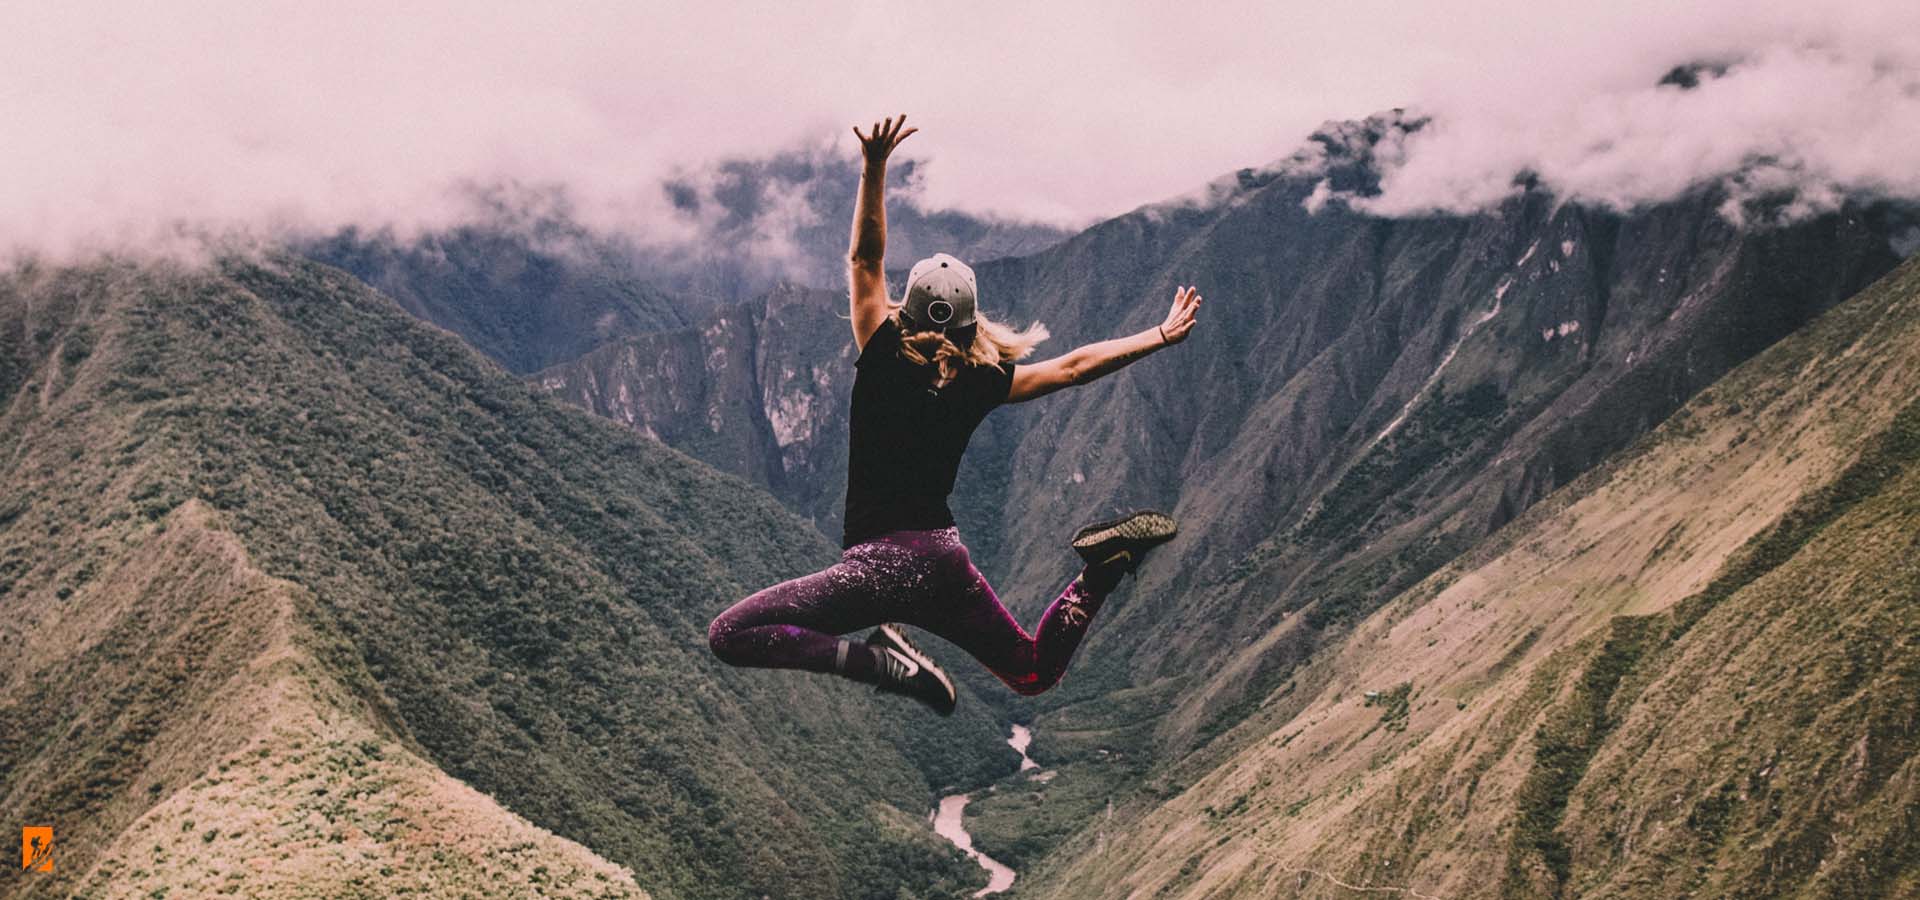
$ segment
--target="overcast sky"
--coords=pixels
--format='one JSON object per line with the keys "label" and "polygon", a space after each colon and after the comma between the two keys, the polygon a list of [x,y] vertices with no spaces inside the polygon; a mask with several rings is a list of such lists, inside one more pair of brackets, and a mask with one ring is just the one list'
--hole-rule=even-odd
{"label": "overcast sky", "polygon": [[[836,140],[854,165],[852,126],[904,111],[920,130],[900,151],[928,162],[927,203],[1077,225],[1193,190],[1219,174],[1285,157],[1321,121],[1411,105],[1437,122],[1408,145],[1379,211],[1469,207],[1496,199],[1518,167],[1533,169],[1567,194],[1623,205],[1655,198],[1762,157],[1772,180],[1818,192],[1920,193],[1920,4],[1910,0],[1844,2],[1493,2],[1001,3],[421,3],[212,0],[189,4],[7,3],[0,27],[0,245],[48,248],[140,239],[180,221],[250,229],[329,228],[355,223],[434,228],[465,216],[461,184],[563,185],[592,223],[644,234],[659,224],[659,179],[678,166]],[[1740,62],[1733,75],[1688,95],[1652,87],[1667,67],[1690,58]]]}

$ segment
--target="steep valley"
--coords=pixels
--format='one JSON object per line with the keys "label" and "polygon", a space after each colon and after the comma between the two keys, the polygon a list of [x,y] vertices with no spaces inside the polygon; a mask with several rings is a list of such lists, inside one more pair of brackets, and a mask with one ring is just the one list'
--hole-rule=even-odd
{"label": "steep valley", "polygon": [[[1517,759],[1553,700],[1637,642],[1599,638],[1614,616],[1658,617],[1710,581],[1732,555],[1848,464],[1894,412],[1880,407],[1825,435],[1740,436],[1748,455],[1770,447],[1795,461],[1759,480],[1712,481],[1681,465],[1659,470],[1674,481],[1566,529],[1612,535],[1611,555],[1579,557],[1592,586],[1572,608],[1540,606],[1496,625],[1480,622],[1478,599],[1429,609],[1395,676],[1354,653],[1412,603],[1510,534],[1544,520],[1613,471],[1607,460],[1637,444],[1720,378],[1871,284],[1899,263],[1892,241],[1904,213],[1869,204],[1784,223],[1758,210],[1738,224],[1714,187],[1629,213],[1582,207],[1527,190],[1483,216],[1371,217],[1315,198],[1369,189],[1376,140],[1416,124],[1391,116],[1328,127],[1299,157],[1218,181],[1205,201],[1162,203],[1107,221],[1040,253],[978,265],[984,307],[1005,322],[1045,321],[1055,334],[1041,355],[1157,323],[1177,284],[1200,284],[1209,301],[1194,340],[1094,385],[995,413],[973,440],[954,501],[962,531],[1003,597],[1029,618],[1073,569],[1062,538],[1075,524],[1138,505],[1173,509],[1183,529],[1108,609],[1065,684],[1034,702],[1009,698],[971,680],[1007,717],[1035,723],[1035,756],[1059,774],[1043,786],[1016,775],[967,809],[976,844],[1022,871],[1022,896],[1256,896],[1308,866],[1355,883],[1408,884],[1385,876],[1425,854],[1453,869],[1422,873],[1447,896],[1503,891],[1520,897],[1616,877],[1563,866],[1557,839],[1541,836],[1533,856],[1509,850],[1511,803],[1445,837],[1463,856],[1357,840],[1415,785],[1358,813],[1360,775],[1397,759],[1348,733],[1308,742],[1316,715],[1401,736],[1409,715],[1467,702],[1458,734],[1501,744],[1485,762],[1517,792],[1530,771]],[[680,329],[635,337],[530,376],[535,385],[762,484],[830,536],[838,535],[851,349],[838,292],[787,287]],[[1293,740],[1288,775],[1322,787],[1276,797],[1268,762],[1240,763],[1261,742]],[[1540,564],[1499,575],[1514,591],[1537,591],[1571,577]],[[1489,853],[1516,860],[1512,872],[1474,890]],[[1401,839],[1473,804],[1457,797],[1400,833]],[[1783,400],[1782,418],[1846,397]],[[1296,844],[1257,843],[1237,833],[1260,825]],[[1562,668],[1515,689],[1543,656]],[[1797,377],[1773,368],[1765,392],[1789,390]],[[1589,704],[1607,704],[1615,687],[1600,677]],[[1344,895],[1307,875],[1296,889]],[[1655,510],[1698,513],[1685,528]],[[1467,628],[1469,648],[1437,638]],[[1678,636],[1648,654],[1680,653]]]}
{"label": "steep valley", "polygon": [[[1035,895],[1073,897],[1352,896],[1356,888],[1418,896],[1739,896],[1900,897],[1920,890],[1916,721],[1920,721],[1920,579],[1913,557],[1920,512],[1920,263],[1909,262],[1876,286],[1733,372],[1621,455],[1595,469],[1374,613],[1267,696],[1215,744],[1169,767],[1172,794],[1128,810],[1104,847],[1084,833],[1051,858]],[[1287,622],[1261,641],[1284,641]]]}
{"label": "steep valley", "polygon": [[[833,560],[844,480],[852,350],[843,290],[771,282],[757,259],[651,262],[614,247],[582,259],[508,233],[448,234],[408,248],[359,235],[304,249],[374,282],[295,256],[20,266],[0,280],[0,814],[60,823],[60,876],[0,882],[4,896],[561,896],[934,898],[972,893],[985,878],[925,821],[937,796],[969,791],[965,825],[979,849],[1019,870],[1014,897],[1898,896],[1920,892],[1914,764],[1920,649],[1912,534],[1920,533],[1920,267],[1894,250],[1906,212],[1872,202],[1787,221],[1762,206],[1736,218],[1717,187],[1625,212],[1565,203],[1527,186],[1484,214],[1378,218],[1330,197],[1367,195],[1377,181],[1376,144],[1419,124],[1396,115],[1327,126],[1300,155],[1059,239],[1047,229],[925,214],[902,253],[949,238],[1033,253],[978,262],[983,306],[999,320],[1052,328],[1040,356],[1158,323],[1177,285],[1200,284],[1208,302],[1195,338],[1095,384],[996,412],[973,437],[953,505],[975,559],[1026,621],[1076,568],[1065,539],[1079,523],[1143,505],[1174,511],[1183,528],[1105,609],[1066,682],[1037,700],[1019,699],[929,637],[962,682],[961,713],[946,721],[837,680],[728,668],[706,651],[705,622],[735,598]],[[1038,780],[1004,742],[1007,721],[1032,724]],[[771,193],[723,216],[746,235]]]}
{"label": "steep valley", "polygon": [[[1307,203],[1325,183],[1348,188],[1371,177],[1370,146],[1398,120],[1376,120],[1324,131],[1314,155],[1229,180],[1212,205],[1164,204],[1110,220],[1039,254],[979,265],[983,304],[1003,321],[1044,320],[1055,334],[1041,355],[1157,323],[1177,284],[1200,283],[1208,297],[1207,318],[1193,340],[1099,383],[994,413],[973,440],[953,503],[963,531],[1002,593],[1029,615],[1073,570],[1062,539],[1076,524],[1139,505],[1172,509],[1183,521],[1183,538],[1161,551],[1090,641],[1083,666],[1043,708],[1124,691],[1151,692],[1152,743],[1184,749],[1230,725],[1253,688],[1278,682],[1317,645],[1313,633],[1347,626],[1653,426],[1724,372],[1869,283],[1895,264],[1885,211],[1862,207],[1787,226],[1732,225],[1713,190],[1624,216],[1525,194],[1486,216],[1387,220]],[[766,486],[830,536],[838,536],[851,345],[836,293],[787,287],[679,330],[636,337],[531,376],[540,387]],[[1251,643],[1281,616],[1306,615],[1314,628],[1279,646]],[[1203,658],[1207,674],[1185,676]]]}

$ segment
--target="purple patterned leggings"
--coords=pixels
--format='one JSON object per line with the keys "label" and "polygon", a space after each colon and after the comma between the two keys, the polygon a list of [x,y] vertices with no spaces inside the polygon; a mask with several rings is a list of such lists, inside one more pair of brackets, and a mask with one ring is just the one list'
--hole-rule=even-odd
{"label": "purple patterned leggings", "polygon": [[1116,577],[1084,570],[1045,611],[1032,637],[1013,619],[971,560],[954,526],[945,529],[890,532],[844,550],[840,562],[824,570],[766,588],[733,605],[714,620],[709,629],[710,647],[729,665],[834,672],[840,635],[892,622],[916,626],[953,643],[972,655],[1018,694],[1039,694],[1057,683]]}

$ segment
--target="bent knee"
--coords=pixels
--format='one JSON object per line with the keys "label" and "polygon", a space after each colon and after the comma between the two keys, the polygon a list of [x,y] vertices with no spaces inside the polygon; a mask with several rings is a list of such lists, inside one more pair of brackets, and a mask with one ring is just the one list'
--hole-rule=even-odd
{"label": "bent knee", "polygon": [[717,657],[731,665],[737,665],[741,651],[734,624],[724,612],[711,622],[708,631],[708,641],[711,652]]}

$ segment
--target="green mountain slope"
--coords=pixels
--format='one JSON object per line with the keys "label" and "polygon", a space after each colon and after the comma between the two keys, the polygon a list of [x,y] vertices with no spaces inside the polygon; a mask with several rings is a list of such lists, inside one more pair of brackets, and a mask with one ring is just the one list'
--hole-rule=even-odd
{"label": "green mountain slope", "polygon": [[[585,851],[630,869],[639,886],[660,897],[939,896],[981,877],[919,821],[939,785],[1011,766],[994,724],[978,712],[936,722],[838,681],[733,670],[710,659],[703,628],[713,613],[755,588],[831,560],[831,547],[771,499],[678,453],[540,397],[446,334],[420,324],[346,274],[289,258],[185,270],[162,264],[19,270],[0,282],[0,627],[0,767],[5,818],[59,822],[65,872],[173,871],[158,855],[190,851],[146,836],[177,817],[289,815],[304,800],[292,785],[356,784],[332,815],[431,821],[447,774],[499,801],[462,807],[510,846],[533,825],[585,846],[541,877],[614,871]],[[221,535],[273,591],[237,584],[146,603],[117,588],[185,517]],[[233,759],[273,734],[261,697],[274,678],[272,628],[280,620],[309,662],[296,665],[311,735],[270,741],[263,761]],[[433,845],[355,824],[340,834],[408,884]],[[190,854],[249,880],[246,855],[276,840],[220,830]],[[286,780],[286,792],[226,786],[221,766],[243,765],[253,777]],[[73,882],[11,882],[32,896],[65,893]],[[148,564],[150,579],[177,577],[169,565]]]}
{"label": "green mountain slope", "polygon": [[[1236,728],[1185,760],[1101,834],[1081,833],[1027,882],[1037,897],[1349,897],[1357,890],[1441,897],[1910,896],[1920,889],[1916,721],[1920,716],[1920,587],[1913,535],[1920,534],[1920,289],[1917,260],[1731,373],[1623,454],[1553,495],[1472,551],[1393,600],[1259,701]],[[1297,615],[1258,638],[1279,645],[1307,624]]]}
{"label": "green mountain slope", "polygon": [[302,248],[312,259],[350,271],[399,303],[409,313],[458,334],[472,346],[514,372],[531,371],[584,353],[600,344],[634,332],[675,327],[685,322],[687,299],[662,289],[628,246],[594,236],[564,221],[536,221],[517,227],[464,227],[403,242],[387,234],[364,234],[351,229]]}
{"label": "green mountain slope", "polygon": [[[150,898],[154,896],[353,897],[460,894],[477,897],[643,897],[630,872],[527,822],[421,760],[314,659],[315,639],[295,610],[312,600],[297,585],[262,574],[209,506],[195,499],[120,535],[123,553],[87,557],[98,566],[87,583],[65,599],[18,608],[8,647],[29,653],[31,662],[8,653],[9,686],[34,704],[0,711],[8,738],[6,807],[17,820],[56,826],[55,872],[9,872],[7,895]],[[45,729],[50,712],[67,733]]]}

